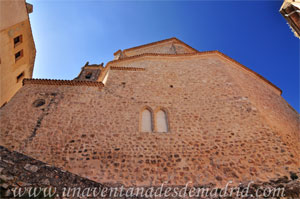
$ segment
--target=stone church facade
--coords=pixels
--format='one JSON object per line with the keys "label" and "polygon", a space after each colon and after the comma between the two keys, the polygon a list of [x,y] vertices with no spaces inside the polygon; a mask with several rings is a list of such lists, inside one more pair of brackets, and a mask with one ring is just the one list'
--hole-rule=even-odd
{"label": "stone church facade", "polygon": [[10,151],[14,151],[98,183],[107,184],[121,184],[127,186],[158,186],[162,183],[169,185],[184,185],[188,182],[195,186],[212,183],[218,186],[224,186],[230,179],[235,183],[251,181],[263,182],[299,174],[300,165],[299,158],[299,115],[281,96],[281,90],[258,74],[218,51],[200,52],[175,38],[118,51],[114,54],[116,58],[103,66],[86,64],[78,76],[73,80],[24,79],[22,87],[7,105],[0,109],[1,136],[0,145]]}

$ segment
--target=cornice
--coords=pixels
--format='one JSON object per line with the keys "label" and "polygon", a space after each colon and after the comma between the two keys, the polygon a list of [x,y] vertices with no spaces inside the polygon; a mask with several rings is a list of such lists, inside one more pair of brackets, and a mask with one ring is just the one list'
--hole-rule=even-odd
{"label": "cornice", "polygon": [[78,86],[90,86],[99,87],[101,88],[105,85],[101,82],[91,81],[87,81],[69,80],[61,80],[43,79],[29,79],[25,78],[23,81],[23,85],[32,84],[52,85],[59,85]]}
{"label": "cornice", "polygon": [[134,71],[145,71],[145,68],[130,67],[124,67],[114,66],[110,66],[110,70],[119,70]]}

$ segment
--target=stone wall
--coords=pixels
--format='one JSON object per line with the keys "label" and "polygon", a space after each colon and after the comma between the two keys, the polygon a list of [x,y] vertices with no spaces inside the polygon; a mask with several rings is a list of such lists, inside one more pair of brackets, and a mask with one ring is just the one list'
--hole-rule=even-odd
{"label": "stone wall", "polygon": [[[14,195],[13,190],[15,188],[21,188],[23,189],[31,187],[49,187],[56,188],[56,193],[62,196],[64,186],[65,187],[86,189],[88,187],[98,187],[103,188],[104,186],[100,184],[73,174],[56,167],[52,166],[40,161],[36,160],[25,155],[17,152],[11,151],[4,147],[0,146],[0,198],[13,198]],[[22,198],[26,198],[25,193]],[[38,197],[40,198],[42,194]],[[56,194],[53,198],[57,196]]]}
{"label": "stone wall", "polygon": [[[114,190],[114,188],[123,186],[119,184],[104,185],[73,174],[69,172],[34,159],[20,153],[13,151],[9,151],[7,148],[0,146],[0,198],[29,198],[29,194],[32,194],[29,188],[41,188],[41,190],[47,190],[44,195],[43,191],[36,197],[31,196],[31,198],[63,198],[86,198],[86,194],[89,193],[92,198],[106,198],[111,193],[108,191],[106,195],[101,196],[100,194],[92,196],[93,191],[89,192],[83,190],[91,190],[95,189],[99,190],[107,188],[107,190]],[[279,188],[284,191],[283,194],[286,198],[298,198],[300,195],[300,182],[299,180],[300,172],[297,174],[292,172],[289,177],[285,176],[281,178],[267,182],[262,182],[251,184],[251,188],[249,190],[249,194],[255,195],[258,188]],[[116,197],[118,198],[129,198],[127,197],[118,197],[128,193],[129,187],[125,187],[123,192],[119,191],[115,194],[121,194]],[[15,195],[18,191],[15,192],[14,189],[21,189],[21,197]],[[212,188],[216,185],[210,184],[200,186],[207,188]],[[240,184],[239,187],[242,190],[248,186],[247,184]],[[128,197],[131,198],[148,198],[146,197],[136,196],[138,197]],[[190,190],[190,186],[185,193],[188,194]],[[162,192],[163,194],[166,190],[166,186]],[[51,193],[47,191],[51,189]],[[115,192],[113,192],[112,196],[114,196]],[[50,193],[52,196],[46,195]],[[233,196],[237,196],[235,192]],[[262,194],[262,191],[257,193]]]}
{"label": "stone wall", "polygon": [[[118,183],[127,186],[158,186],[165,181],[169,185],[184,185],[189,182],[196,186],[211,183],[222,187],[231,179],[235,184],[252,180],[256,182],[268,182],[299,171],[299,143],[298,114],[292,110],[273,87],[233,63],[228,62],[217,55],[192,56],[156,56],[113,62],[106,85],[101,89],[97,87],[37,84],[26,84],[7,105],[0,110],[1,136],[0,144],[11,150],[15,150],[39,160],[100,183]],[[144,133],[139,131],[140,115],[145,106],[150,107],[154,113],[162,108],[168,112],[169,131],[165,133]],[[126,67],[144,68],[145,70],[127,70]],[[44,105],[36,106],[38,99],[44,100]],[[274,117],[277,124],[271,122]]]}

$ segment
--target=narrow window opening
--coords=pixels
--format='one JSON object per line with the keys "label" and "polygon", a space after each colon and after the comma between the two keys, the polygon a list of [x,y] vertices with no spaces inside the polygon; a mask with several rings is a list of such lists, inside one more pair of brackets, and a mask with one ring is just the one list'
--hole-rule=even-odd
{"label": "narrow window opening", "polygon": [[141,131],[144,132],[151,132],[153,131],[152,126],[152,114],[150,110],[146,109],[145,108],[142,112],[141,119]]}
{"label": "narrow window opening", "polygon": [[18,51],[15,55],[15,61],[19,60],[23,55],[23,50]]}
{"label": "narrow window opening", "polygon": [[165,111],[161,110],[159,110],[156,114],[156,124],[157,132],[168,132],[168,124],[167,115]]}
{"label": "narrow window opening", "polygon": [[14,47],[15,47],[21,43],[22,43],[22,35],[20,35],[14,38]]}
{"label": "narrow window opening", "polygon": [[24,72],[20,73],[17,77],[17,83],[22,80],[24,76]]}

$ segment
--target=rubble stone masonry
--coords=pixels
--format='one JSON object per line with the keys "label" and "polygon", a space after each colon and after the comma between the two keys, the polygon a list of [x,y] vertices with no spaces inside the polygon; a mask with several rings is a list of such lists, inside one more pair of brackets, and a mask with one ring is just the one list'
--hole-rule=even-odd
{"label": "rubble stone masonry", "polygon": [[[108,78],[104,87],[95,85],[50,85],[42,82],[35,84],[31,82],[26,83],[7,105],[0,110],[1,136],[0,145],[80,176],[101,183],[113,183],[128,186],[158,186],[165,181],[167,185],[184,185],[190,181],[194,186],[212,183],[218,186],[223,186],[231,179],[235,184],[252,180],[256,182],[270,181],[299,172],[299,116],[280,95],[281,91],[255,74],[215,52],[202,54],[196,53],[177,55],[141,55],[135,58],[112,61],[106,65],[104,72],[108,72]],[[167,133],[149,132],[139,132],[141,110],[148,106],[153,112],[153,118],[159,109],[166,110],[169,129]]]}

